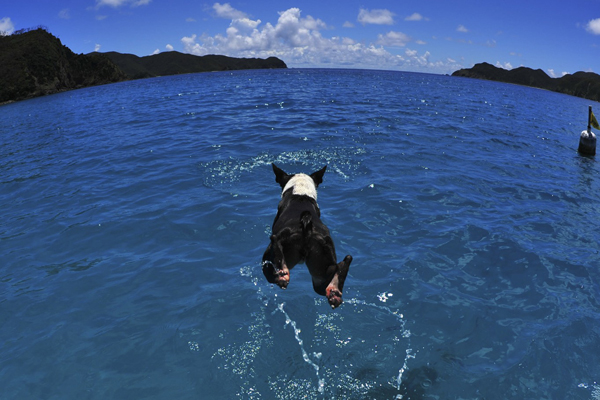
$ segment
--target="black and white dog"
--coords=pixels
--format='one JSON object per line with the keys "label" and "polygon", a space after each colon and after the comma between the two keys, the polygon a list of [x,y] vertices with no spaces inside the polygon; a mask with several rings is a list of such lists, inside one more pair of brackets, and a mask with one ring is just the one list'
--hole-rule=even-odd
{"label": "black and white dog", "polygon": [[342,302],[342,291],[352,258],[349,254],[341,262],[337,262],[335,248],[328,229],[320,219],[320,210],[317,203],[317,187],[322,182],[326,167],[310,175],[302,174],[288,174],[274,164],[272,165],[276,178],[282,189],[281,199],[273,225],[270,243],[263,256],[262,268],[265,276],[270,283],[274,283],[284,289],[288,286],[290,278],[290,271],[297,263],[306,263],[312,278],[313,286],[316,293],[326,296],[332,308],[338,307]]}

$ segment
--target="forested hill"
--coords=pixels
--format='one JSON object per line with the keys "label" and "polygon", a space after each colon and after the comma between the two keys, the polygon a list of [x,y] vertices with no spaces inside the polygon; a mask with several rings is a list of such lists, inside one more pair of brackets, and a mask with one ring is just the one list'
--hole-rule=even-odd
{"label": "forested hill", "polygon": [[540,69],[535,70],[525,67],[521,67],[510,70],[499,68],[487,63],[480,63],[469,69],[462,69],[454,72],[451,76],[458,76],[497,81],[534,87],[554,91],[595,101],[600,101],[600,75],[589,72],[577,72],[573,74],[567,74],[560,78],[552,78]]}
{"label": "forested hill", "polygon": [[113,52],[105,53],[75,54],[57,38],[42,27],[38,28],[18,31],[11,35],[0,35],[0,104],[73,89],[133,79],[187,73],[248,69],[287,68],[286,64],[278,58],[272,57],[267,59],[245,58],[234,58],[216,55],[197,56],[175,52],[167,52],[145,57]]}
{"label": "forested hill", "polygon": [[8,36],[0,36],[0,103],[34,97],[89,86],[115,82],[127,79],[126,75],[113,63],[108,59],[100,55],[76,55],[58,39],[41,27],[33,30],[18,31]]}
{"label": "forested hill", "polygon": [[100,53],[108,58],[114,63],[132,79],[189,73],[216,71],[236,70],[247,69],[260,69],[287,68],[286,64],[281,60],[275,57],[270,57],[266,59],[252,58],[235,58],[219,55],[212,55],[198,56],[171,51],[143,57],[139,57],[132,54],[124,54],[116,52]]}

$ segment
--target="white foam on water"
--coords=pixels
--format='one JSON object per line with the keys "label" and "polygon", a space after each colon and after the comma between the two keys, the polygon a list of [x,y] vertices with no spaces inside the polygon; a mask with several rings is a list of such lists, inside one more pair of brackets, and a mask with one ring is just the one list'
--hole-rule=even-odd
{"label": "white foam on water", "polygon": [[[325,383],[323,379],[319,377],[319,366],[314,362],[310,358],[303,345],[303,341],[300,337],[300,329],[298,329],[295,321],[291,319],[288,313],[284,309],[284,304],[286,303],[282,303],[277,306],[277,310],[283,313],[286,319],[285,323],[291,325],[294,331],[295,338],[299,345],[302,352],[303,357],[304,361],[315,369],[315,371],[318,383],[318,392],[322,394],[324,390]],[[315,354],[316,358],[321,358],[321,353]]]}
{"label": "white foam on water", "polygon": [[592,391],[591,396],[592,394],[592,400],[600,400],[600,385],[599,385],[595,383],[592,386]]}
{"label": "white foam on water", "polygon": [[596,383],[598,382],[594,382],[591,384],[585,383],[581,383],[577,385],[578,388],[585,389],[591,389],[591,400],[600,400],[600,385]]}
{"label": "white foam on water", "polygon": [[[408,363],[409,359],[413,359],[417,356],[413,351],[410,344],[410,338],[411,334],[409,330],[406,329],[406,322],[403,315],[397,311],[392,311],[389,307],[371,303],[368,303],[362,300],[355,299],[351,299],[345,303],[354,304],[359,304],[371,307],[385,311],[396,318],[401,324],[402,337],[408,339],[409,343],[408,346],[402,367],[399,369],[395,384],[396,389],[400,391],[401,385],[402,377],[408,368]],[[390,298],[393,293],[388,293],[384,300],[381,295],[377,295],[380,301],[385,302],[389,296]],[[402,395],[398,395],[398,399],[402,399]]]}
{"label": "white foam on water", "polygon": [[[355,298],[347,299],[339,310],[329,310],[326,300],[315,294],[314,303],[300,307],[302,315],[294,316],[299,311],[281,300],[289,293],[280,294],[277,288],[267,283],[257,269],[250,266],[242,266],[239,271],[241,277],[249,280],[255,289],[255,300],[249,299],[248,306],[260,309],[250,314],[252,320],[247,327],[247,334],[240,330],[242,336],[224,345],[214,353],[213,360],[218,361],[220,370],[231,374],[231,384],[238,385],[237,396],[244,398],[257,398],[294,399],[300,397],[308,399],[337,398],[369,398],[378,397],[402,399],[401,390],[402,378],[415,354],[410,343],[411,333],[406,328],[406,322],[402,313],[386,305]],[[278,329],[278,315],[283,316],[283,330]],[[302,361],[300,362],[290,339],[297,345]],[[287,327],[292,327],[292,338],[288,332]],[[383,296],[376,296],[381,303]],[[385,292],[387,299],[391,293]]]}
{"label": "white foam on water", "polygon": [[[217,188],[222,187],[234,190],[237,183],[243,180],[245,175],[259,173],[271,182],[271,173],[270,166],[273,162],[279,166],[293,164],[303,165],[310,163],[309,167],[298,168],[293,171],[286,171],[290,173],[294,173],[301,169],[308,169],[309,174],[328,164],[328,170],[340,175],[347,182],[360,166],[360,161],[366,153],[365,149],[361,147],[342,148],[336,147],[330,147],[313,150],[301,150],[281,153],[277,155],[266,152],[260,154],[249,159],[228,158],[199,163],[197,167],[203,170],[201,174],[204,178],[204,184],[208,187]],[[219,144],[212,144],[210,148],[214,151],[222,149],[223,145]]]}

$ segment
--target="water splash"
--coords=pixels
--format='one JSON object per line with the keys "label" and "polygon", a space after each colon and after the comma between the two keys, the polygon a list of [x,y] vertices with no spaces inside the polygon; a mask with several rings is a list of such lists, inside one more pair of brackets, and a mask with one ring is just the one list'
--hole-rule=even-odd
{"label": "water splash", "polygon": [[[396,318],[400,322],[402,337],[408,339],[408,346],[402,367],[399,369],[395,384],[396,389],[400,392],[403,374],[407,371],[409,359],[413,359],[417,357],[413,350],[410,341],[411,334],[410,330],[406,329],[406,321],[402,313],[391,309],[389,307],[367,302],[363,300],[355,299],[351,299],[345,302],[351,304],[358,304],[371,307],[385,311]],[[392,294],[388,292],[387,296],[378,295],[379,301],[385,302]],[[402,400],[402,395],[398,394],[397,398]]]}
{"label": "water splash", "polygon": [[[230,158],[199,163],[198,167],[202,170],[205,185],[212,188],[227,187],[242,180],[244,175],[254,173],[255,169],[268,166],[272,163],[283,165],[297,164],[306,165],[308,159],[309,163],[306,168],[311,169],[320,168],[327,163],[329,170],[339,174],[345,181],[359,169],[360,162],[356,163],[356,156],[362,157],[367,151],[361,147],[329,147],[324,149],[287,151],[277,155],[265,152],[245,160]],[[212,148],[221,148],[221,144],[212,144]]]}
{"label": "water splash", "polygon": [[593,387],[592,392],[592,399],[595,400],[600,400],[600,386],[596,384],[595,384],[591,387]]}
{"label": "water splash", "polygon": [[[319,377],[319,367],[308,355],[304,347],[302,339],[300,338],[300,334],[301,330],[297,326],[296,322],[290,318],[289,314],[284,310],[284,304],[286,303],[282,303],[277,306],[277,310],[284,314],[286,319],[285,324],[287,325],[291,325],[294,331],[295,338],[299,345],[303,356],[303,360],[308,364],[314,368],[316,375],[318,383],[318,392],[322,394],[324,393],[324,389],[325,383],[323,379]],[[322,355],[322,353],[314,353],[315,358],[319,359]]]}
{"label": "water splash", "polygon": [[[319,297],[314,298],[314,311],[308,310],[306,304],[301,315],[295,316],[294,309],[282,302],[278,290],[264,281],[255,267],[244,266],[239,269],[240,275],[251,282],[260,310],[252,313],[254,322],[248,330],[249,339],[231,343],[218,350],[213,357],[218,357],[225,361],[224,370],[229,370],[241,379],[238,397],[252,395],[253,399],[268,396],[279,399],[292,399],[301,396],[308,399],[337,398],[403,398],[401,384],[410,363],[415,356],[410,343],[411,333],[406,327],[406,321],[402,312],[377,303],[355,298],[347,299],[340,310],[332,311],[327,308],[326,300]],[[295,350],[283,358],[280,350],[287,340],[285,328],[292,327],[294,340],[302,356],[302,365],[307,365],[312,371],[312,375],[295,363]],[[283,331],[278,332],[277,315],[284,317]],[[384,292],[386,300],[391,297],[391,293]],[[258,305],[252,299],[248,305]],[[278,371],[274,373],[265,372],[265,368],[269,370]],[[393,370],[398,372],[388,375]],[[378,299],[383,302],[381,294]]]}
{"label": "water splash", "polygon": [[595,382],[592,384],[585,383],[581,383],[576,387],[584,389],[590,389],[591,387],[591,399],[594,400],[600,400],[600,385],[599,385]]}

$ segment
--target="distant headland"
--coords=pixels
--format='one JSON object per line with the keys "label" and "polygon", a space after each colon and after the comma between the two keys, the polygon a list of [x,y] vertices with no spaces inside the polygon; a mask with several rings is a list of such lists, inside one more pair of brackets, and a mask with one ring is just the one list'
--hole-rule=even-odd
{"label": "distant headland", "polygon": [[80,88],[134,79],[189,73],[250,69],[288,68],[283,61],[275,57],[265,59],[251,58],[235,58],[217,55],[197,56],[172,51],[144,57],[114,52],[82,54],[77,55],[43,27],[38,27],[33,29],[20,30],[10,35],[0,36],[0,104]]}
{"label": "distant headland", "polygon": [[454,72],[451,76],[457,76],[489,80],[522,85],[549,90],[595,101],[600,101],[600,75],[588,72],[577,72],[573,74],[567,74],[560,78],[552,78],[540,69],[535,70],[525,67],[521,67],[510,70],[499,68],[487,63],[480,63],[469,69],[462,69]]}

